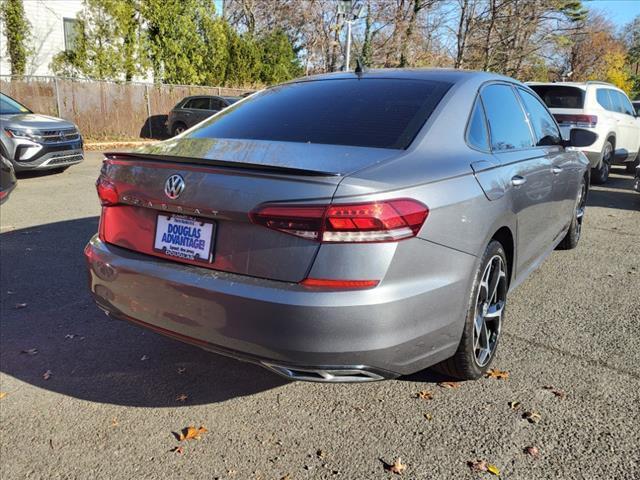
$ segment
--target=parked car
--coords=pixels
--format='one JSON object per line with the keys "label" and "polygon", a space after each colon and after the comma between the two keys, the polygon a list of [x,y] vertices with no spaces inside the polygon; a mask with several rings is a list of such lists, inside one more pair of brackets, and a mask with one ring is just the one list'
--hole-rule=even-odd
{"label": "parked car", "polygon": [[10,161],[0,154],[0,205],[7,201],[11,192],[15,188],[17,181],[14,169]]}
{"label": "parked car", "polygon": [[555,120],[533,90],[515,80],[490,73],[453,70],[374,70],[363,73],[339,73],[311,77],[266,89],[178,137],[128,153],[108,153],[96,186],[103,207],[99,232],[86,247],[91,291],[99,307],[109,314],[212,351],[257,363],[291,379],[354,382],[396,377],[435,365],[458,378],[478,378],[488,369],[499,341],[508,293],[523,281],[555,248],[574,249],[580,238],[589,181],[588,159],[579,151],[564,148],[592,145],[597,134],[583,129],[571,129],[570,141],[564,141]]}
{"label": "parked car", "polygon": [[640,100],[636,100],[632,102],[632,104],[636,112],[636,115],[640,115]]}
{"label": "parked car", "polygon": [[629,99],[623,91],[608,83],[592,81],[581,83],[566,82],[556,83],[527,83],[531,88],[541,97],[555,117],[565,138],[571,128],[578,127],[588,129],[598,134],[598,140],[582,150],[589,158],[592,169],[591,179],[594,183],[601,184],[607,181],[612,163],[624,163],[628,172],[633,173],[637,164],[640,150],[640,120]]}
{"label": "parked car", "polygon": [[640,193],[640,164],[636,166],[636,170],[635,174],[634,183],[633,185],[635,190]]}
{"label": "parked car", "polygon": [[63,170],[72,165],[82,162],[84,158],[83,141],[77,126],[71,122],[58,118],[34,113],[26,107],[5,94],[0,94],[0,154],[11,162],[16,172],[28,170],[43,170],[52,169]]}
{"label": "parked car", "polygon": [[196,124],[238,101],[242,97],[220,96],[189,96],[181,100],[171,111],[168,116],[167,123],[167,129],[171,136],[176,136]]}

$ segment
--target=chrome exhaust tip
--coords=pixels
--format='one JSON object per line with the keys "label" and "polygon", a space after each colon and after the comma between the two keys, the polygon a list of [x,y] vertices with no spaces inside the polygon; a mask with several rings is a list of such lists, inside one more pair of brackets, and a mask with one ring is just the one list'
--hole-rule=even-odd
{"label": "chrome exhaust tip", "polygon": [[364,366],[352,366],[341,368],[301,368],[278,365],[262,362],[262,366],[278,374],[291,380],[330,383],[355,383],[385,380],[385,377],[368,369]]}

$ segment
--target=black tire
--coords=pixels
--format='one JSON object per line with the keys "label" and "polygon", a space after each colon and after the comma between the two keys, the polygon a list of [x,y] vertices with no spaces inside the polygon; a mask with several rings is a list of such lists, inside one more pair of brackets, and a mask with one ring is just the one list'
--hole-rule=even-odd
{"label": "black tire", "polygon": [[556,248],[560,250],[568,250],[576,248],[581,236],[582,227],[586,206],[588,192],[587,181],[584,177],[581,182],[571,223],[568,232]]}
{"label": "black tire", "polygon": [[640,164],[640,152],[636,155],[636,159],[632,162],[627,162],[625,165],[626,169],[626,173],[633,174],[635,174],[637,166]]}
{"label": "black tire", "polygon": [[[480,378],[488,369],[492,362],[498,345],[500,334],[500,328],[505,316],[506,301],[509,273],[507,259],[504,248],[498,241],[492,240],[486,248],[475,276],[469,299],[469,303],[464,328],[459,346],[454,356],[433,367],[443,374],[463,380],[472,380]],[[496,292],[500,297],[502,304],[501,313],[495,334],[493,346],[486,360],[480,364],[477,358],[477,350],[474,332],[474,325],[481,295],[483,280],[490,263],[495,263],[498,256],[503,266],[504,279],[501,274],[497,281]]]}
{"label": "black tire", "polygon": [[608,139],[603,148],[602,160],[599,166],[592,169],[591,178],[591,182],[594,184],[604,184],[608,180],[610,172],[610,168],[612,161],[614,152],[612,142],[610,141]]}
{"label": "black tire", "polygon": [[176,122],[172,127],[172,133],[171,131],[172,136],[175,136],[183,132],[187,129],[187,127],[184,123],[180,122]]}

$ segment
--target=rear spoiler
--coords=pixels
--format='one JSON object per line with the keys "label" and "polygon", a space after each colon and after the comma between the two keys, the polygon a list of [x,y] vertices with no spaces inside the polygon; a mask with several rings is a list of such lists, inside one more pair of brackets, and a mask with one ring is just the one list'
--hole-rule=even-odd
{"label": "rear spoiler", "polygon": [[340,176],[340,174],[333,172],[303,169],[274,165],[270,165],[209,159],[168,155],[163,155],[129,152],[104,152],[105,159],[132,161],[173,163],[208,166],[224,167],[263,172],[303,176]]}

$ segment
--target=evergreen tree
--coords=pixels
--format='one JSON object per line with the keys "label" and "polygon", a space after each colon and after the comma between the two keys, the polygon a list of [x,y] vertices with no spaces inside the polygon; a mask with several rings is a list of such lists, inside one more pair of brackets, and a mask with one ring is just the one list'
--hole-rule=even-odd
{"label": "evergreen tree", "polygon": [[3,0],[0,5],[1,13],[1,17],[7,42],[7,49],[10,61],[12,75],[24,75],[26,71],[27,58],[32,53],[28,46],[30,25],[25,16],[24,8],[22,0]]}

